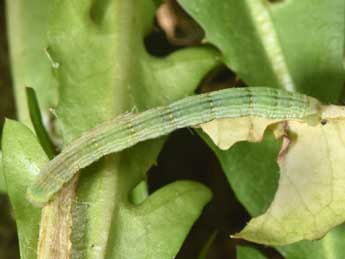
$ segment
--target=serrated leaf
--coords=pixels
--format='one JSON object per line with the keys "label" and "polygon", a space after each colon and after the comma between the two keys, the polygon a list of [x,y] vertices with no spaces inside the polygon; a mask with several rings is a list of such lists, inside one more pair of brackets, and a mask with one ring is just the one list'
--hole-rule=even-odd
{"label": "serrated leaf", "polygon": [[[155,6],[152,1],[121,1],[117,0],[96,2],[92,1],[65,0],[63,1],[54,1],[49,29],[49,52],[54,63],[54,73],[59,83],[60,101],[57,110],[58,122],[66,145],[83,132],[99,123],[124,112],[141,110],[158,105],[169,103],[192,93],[206,72],[219,62],[218,53],[208,46],[182,50],[163,58],[152,57],[146,52],[143,42],[145,35],[150,31],[154,16]],[[123,224],[130,227],[141,219],[131,216],[123,218],[122,214],[131,192],[138,183],[143,180],[145,173],[153,164],[163,143],[163,139],[144,143],[124,152],[106,158],[82,172],[78,187],[77,197],[72,208],[73,217],[72,234],[72,257],[95,258],[118,258],[129,244],[117,241],[130,237],[116,226]],[[208,193],[204,187],[197,188],[194,194],[185,194],[178,204],[186,209],[190,206],[188,201],[192,196],[203,201],[196,206],[198,211],[191,214],[180,212],[185,218],[183,228],[178,228],[184,235],[175,235],[161,241],[161,245],[174,243],[169,253],[170,258],[177,251],[189,229],[207,201]],[[138,252],[135,258],[150,258],[158,248],[155,243],[147,243],[146,250]],[[139,232],[129,231],[131,238],[136,238]],[[74,192],[75,187],[71,186],[69,191]],[[165,224],[157,218],[157,224]],[[61,221],[68,216],[61,216]],[[48,228],[55,228],[51,223]],[[65,213],[72,213],[68,209]],[[151,196],[143,204],[149,201]]]}

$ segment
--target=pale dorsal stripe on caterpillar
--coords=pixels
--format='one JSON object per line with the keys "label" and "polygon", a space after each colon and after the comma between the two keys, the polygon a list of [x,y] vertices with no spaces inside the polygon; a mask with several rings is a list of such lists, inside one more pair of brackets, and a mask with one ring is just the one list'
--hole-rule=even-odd
{"label": "pale dorsal stripe on caterpillar", "polygon": [[81,169],[91,164],[106,155],[123,150],[134,145],[139,142],[165,135],[179,128],[193,126],[210,121],[214,119],[240,117],[251,115],[275,119],[296,119],[319,118],[320,102],[315,99],[302,94],[272,88],[258,87],[250,87],[246,88],[239,88],[227,89],[184,98],[169,105],[150,109],[141,113],[122,115],[110,121],[105,122],[90,130],[74,141],[44,167],[34,184],[27,190],[27,198],[35,205],[42,206],[48,202],[56,192],[62,188],[63,184],[67,182]]}

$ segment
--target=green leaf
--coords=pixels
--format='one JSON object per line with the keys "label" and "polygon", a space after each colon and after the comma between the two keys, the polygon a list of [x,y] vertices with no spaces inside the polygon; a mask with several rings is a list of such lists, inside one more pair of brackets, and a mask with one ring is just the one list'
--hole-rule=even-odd
{"label": "green leaf", "polygon": [[137,205],[143,202],[149,195],[148,185],[147,180],[144,180],[138,184],[133,190],[130,195],[130,202],[136,205]]}
{"label": "green leaf", "polygon": [[225,0],[217,4],[207,0],[197,0],[193,1],[179,0],[180,4],[199,22],[206,32],[206,39],[218,47],[223,54],[225,63],[241,77],[250,86],[261,85],[275,87],[280,87],[305,93],[314,96],[327,103],[338,98],[342,88],[345,76],[343,63],[344,43],[344,14],[345,4],[343,0],[325,1],[320,2],[291,0],[277,1],[272,3],[268,1],[246,0],[241,1],[233,0]]}
{"label": "green leaf", "polygon": [[29,110],[27,105],[25,87],[29,86],[35,89],[41,108],[42,114],[44,121],[48,121],[50,115],[49,108],[54,107],[57,101],[57,85],[51,73],[51,63],[46,53],[47,43],[47,31],[49,12],[51,5],[51,1],[39,0],[29,0],[31,1],[21,0],[15,1],[7,0],[6,5],[8,32],[12,78],[13,78],[14,88],[16,103],[16,110],[18,119],[26,125],[31,127],[31,123],[29,114]]}
{"label": "green leaf", "polygon": [[296,243],[292,245],[277,247],[281,254],[287,259],[301,259],[299,258],[308,259],[320,259],[329,258],[340,259],[344,258],[345,254],[343,247],[344,247],[345,226],[342,225],[335,228],[330,232],[326,236],[320,240],[312,241],[303,241]]}
{"label": "green leaf", "polygon": [[228,150],[222,150],[217,147],[205,133],[198,131],[198,132],[215,153],[219,160],[227,178],[231,186],[235,191],[237,197],[242,204],[244,204],[249,213],[254,216],[258,216],[266,211],[272,201],[275,192],[277,188],[277,183],[279,179],[279,168],[276,160],[279,153],[281,142],[276,140],[273,134],[269,131],[266,132],[263,141],[260,143],[256,143],[242,142],[238,143]]}
{"label": "green leaf", "polygon": [[[152,57],[146,52],[143,42],[145,35],[150,31],[154,17],[155,7],[152,1],[142,0],[118,1],[120,0],[100,1],[63,0],[54,2],[51,14],[49,30],[49,53],[55,64],[54,73],[59,83],[60,100],[57,109],[58,123],[65,145],[88,129],[119,114],[134,110],[140,111],[155,106],[169,103],[192,93],[206,72],[219,63],[218,53],[212,47],[200,47],[182,50],[163,58]],[[134,187],[143,180],[146,172],[154,163],[163,143],[163,139],[143,143],[133,148],[106,158],[82,172],[78,185],[77,197],[72,209],[73,216],[72,235],[72,254],[88,258],[120,258],[129,246],[125,239],[140,240],[133,243],[138,246],[146,242],[146,249],[140,248],[132,258],[151,258],[156,250],[158,258],[164,258],[165,254],[158,251],[158,247],[166,247],[173,244],[166,252],[167,259],[173,257],[177,252],[190,228],[209,198],[209,191],[200,185],[192,184],[176,183],[176,187],[163,190],[172,200],[161,205],[162,211],[173,210],[171,206],[175,204],[176,214],[172,213],[173,217],[184,219],[180,226],[175,228],[180,234],[168,235],[170,228],[162,228],[154,238],[154,242],[150,242],[150,235],[142,236],[144,230],[131,230],[139,222],[155,222],[164,226],[158,211],[152,219],[141,216],[140,208],[146,208],[147,204],[154,201],[158,196],[149,197],[135,210],[128,210],[128,199]],[[178,186],[187,191],[175,202],[175,194]],[[195,205],[193,209],[190,201],[193,197]],[[119,226],[124,226],[129,229],[125,231]],[[73,186],[69,190],[74,193]],[[187,213],[190,208],[193,212]]]}
{"label": "green leaf", "polygon": [[241,246],[237,246],[236,251],[237,249],[237,258],[240,259],[265,259],[266,257],[261,254],[257,249],[250,247]]}
{"label": "green leaf", "polygon": [[159,259],[164,258],[174,258],[179,250],[181,243],[185,238],[189,231],[190,226],[194,223],[194,219],[200,216],[200,210],[211,197],[210,193],[206,187],[194,182],[180,181],[168,185],[162,188],[150,196],[145,202],[138,206],[121,206],[119,215],[116,220],[116,224],[112,228],[113,233],[111,241],[112,245],[108,249],[104,258],[155,258]]}
{"label": "green leaf", "polygon": [[16,221],[20,247],[21,258],[32,259],[36,258],[37,254],[36,250],[38,237],[40,216],[41,210],[33,207],[25,198],[26,190],[28,186],[32,183],[42,167],[46,164],[48,160],[44,152],[40,146],[36,138],[30,130],[21,123],[10,120],[6,120],[3,132],[2,142],[3,158],[3,170],[7,185],[8,193]]}
{"label": "green leaf", "polygon": [[153,2],[157,7],[161,5],[164,0],[153,0]]}
{"label": "green leaf", "polygon": [[5,180],[4,175],[3,164],[2,153],[0,150],[0,193],[7,193],[7,189]]}
{"label": "green leaf", "polygon": [[34,89],[29,87],[26,87],[27,100],[29,111],[30,118],[36,133],[39,141],[42,147],[47,155],[49,159],[52,159],[56,154],[53,143],[52,142],[43,124],[40,108],[38,103],[37,96]]}
{"label": "green leaf", "polygon": [[[299,91],[316,97],[325,102],[336,102],[339,97],[345,77],[344,68],[342,64],[344,49],[344,15],[345,3],[340,0],[315,4],[307,1],[276,1],[272,3],[265,1],[254,1],[248,0],[242,1],[228,0],[217,6],[206,0],[189,1],[178,0],[183,6],[202,26],[206,32],[206,39],[217,46],[221,51],[228,66],[233,70],[249,85],[265,85]],[[230,183],[239,199],[249,211],[254,216],[265,212],[273,198],[277,185],[279,169],[276,164],[276,156],[279,149],[279,143],[274,143],[272,137],[266,136],[265,142],[258,144],[239,143],[231,151],[220,151],[212,143],[208,142],[219,158]],[[327,255],[336,254],[337,240],[332,237],[325,241],[318,241],[318,256],[309,258],[325,258],[322,251],[325,247]],[[286,254],[287,258],[298,258],[294,252],[304,250],[305,254],[315,248],[314,244],[308,241],[289,246]],[[294,22],[291,27],[291,18]],[[308,15],[304,14],[308,9]],[[329,235],[334,236],[332,231]]]}

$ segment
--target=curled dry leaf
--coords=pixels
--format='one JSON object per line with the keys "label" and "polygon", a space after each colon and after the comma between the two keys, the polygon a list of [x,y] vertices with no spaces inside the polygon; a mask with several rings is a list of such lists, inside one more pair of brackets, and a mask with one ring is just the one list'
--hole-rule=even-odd
{"label": "curled dry leaf", "polygon": [[[284,245],[304,239],[312,240],[321,238],[331,229],[345,221],[345,158],[345,107],[337,106],[323,106],[321,120],[318,125],[311,125],[302,121],[288,121],[284,123],[288,135],[283,142],[282,149],[279,155],[280,178],[278,188],[272,203],[265,213],[252,219],[240,233],[234,235],[235,238],[241,238],[260,243],[271,245]],[[242,140],[255,141],[260,141],[266,128],[270,125],[279,123],[278,121],[244,117],[236,120],[220,120],[201,125],[203,129],[220,148],[229,148],[235,143]]]}
{"label": "curled dry leaf", "polygon": [[262,117],[246,116],[248,117],[231,118],[219,119],[211,121],[207,123],[202,124],[201,127],[209,136],[216,145],[220,148],[224,150],[228,149],[237,142],[242,141],[258,142],[262,140],[265,129],[270,125],[275,124],[282,121],[281,119],[275,119],[277,120]]}

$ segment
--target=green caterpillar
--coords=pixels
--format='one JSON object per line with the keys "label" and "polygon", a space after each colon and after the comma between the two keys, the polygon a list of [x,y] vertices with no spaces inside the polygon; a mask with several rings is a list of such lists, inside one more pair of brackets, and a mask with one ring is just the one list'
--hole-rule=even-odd
{"label": "green caterpillar", "polygon": [[159,137],[180,128],[196,125],[220,118],[230,118],[248,116],[256,116],[275,119],[292,119],[307,120],[320,117],[320,102],[313,98],[302,94],[271,88],[257,87],[227,89],[184,98],[169,105],[155,108],[136,114],[131,113],[120,116],[110,121],[105,122],[90,130],[74,141],[44,167],[34,184],[28,188],[27,197],[35,206],[43,206],[62,188],[63,184],[67,182],[81,169],[91,164],[106,155],[121,151],[142,141]]}

